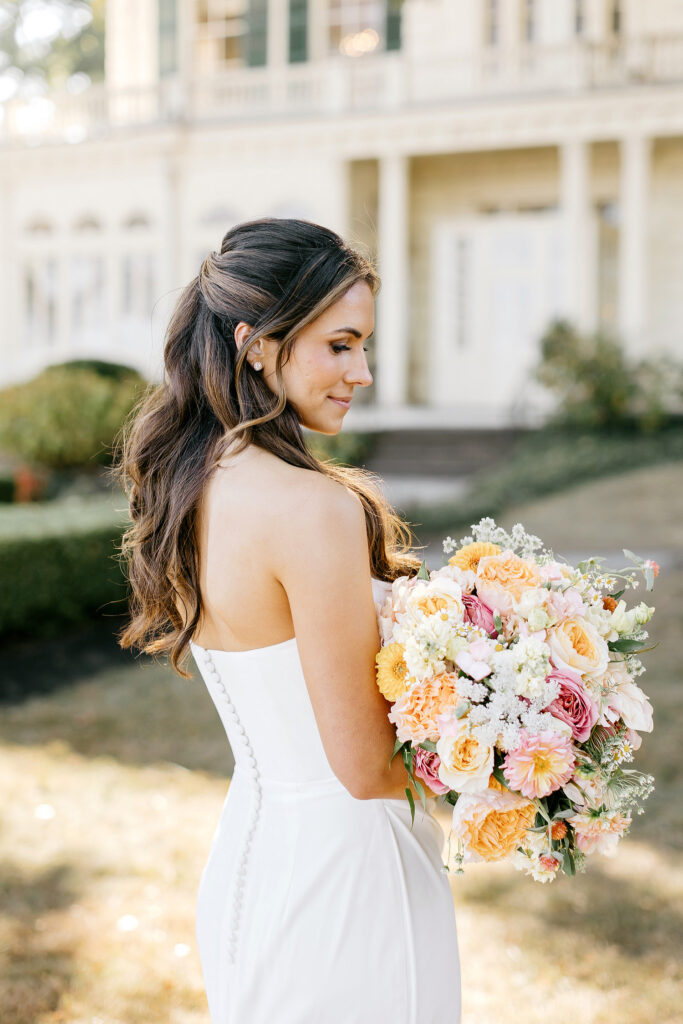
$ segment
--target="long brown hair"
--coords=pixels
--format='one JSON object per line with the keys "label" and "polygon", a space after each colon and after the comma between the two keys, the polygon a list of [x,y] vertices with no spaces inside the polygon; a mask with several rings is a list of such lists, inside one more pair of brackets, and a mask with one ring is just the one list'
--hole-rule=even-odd
{"label": "long brown hair", "polygon": [[[281,369],[300,332],[359,280],[366,281],[375,296],[381,284],[373,265],[332,230],[301,219],[265,218],[237,224],[224,235],[220,251],[207,255],[198,274],[182,291],[168,326],[164,351],[164,381],[149,385],[115,440],[112,475],[128,497],[131,524],[123,535],[119,553],[130,586],[130,620],[118,635],[119,646],[149,653],[169,652],[173,668],[185,678],[191,678],[179,665],[202,615],[196,530],[198,508],[205,485],[229,445],[235,453],[253,443],[295,466],[315,470],[355,490],[365,510],[372,574],[387,582],[418,569],[421,560],[410,552],[411,532],[383,497],[374,475],[366,470],[319,459],[307,449],[299,420],[285,393]],[[271,390],[245,357],[252,344],[264,337],[280,342],[276,357],[277,395]],[[239,350],[235,341],[234,329],[241,320],[253,328]],[[181,617],[178,600],[186,612]]]}

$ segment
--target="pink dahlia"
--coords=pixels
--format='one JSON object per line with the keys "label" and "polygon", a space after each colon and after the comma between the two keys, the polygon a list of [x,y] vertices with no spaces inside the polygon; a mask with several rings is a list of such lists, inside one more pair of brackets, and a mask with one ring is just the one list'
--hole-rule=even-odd
{"label": "pink dahlia", "polygon": [[526,730],[521,730],[521,746],[507,754],[503,766],[503,771],[511,788],[522,793],[527,798],[542,797],[546,796],[568,782],[574,772],[575,758],[570,740],[567,736],[551,730],[545,730],[533,735]]}

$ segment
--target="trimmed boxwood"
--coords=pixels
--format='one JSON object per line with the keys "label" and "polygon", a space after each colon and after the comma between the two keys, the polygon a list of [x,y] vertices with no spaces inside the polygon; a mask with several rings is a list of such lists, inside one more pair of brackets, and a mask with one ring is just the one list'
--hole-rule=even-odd
{"label": "trimmed boxwood", "polygon": [[129,519],[124,498],[105,495],[97,498],[70,498],[35,504],[11,505],[0,509],[0,579],[6,584],[0,588],[0,635],[54,635],[63,624],[78,622],[94,614],[123,615],[126,609],[127,585],[116,555],[118,544]]}

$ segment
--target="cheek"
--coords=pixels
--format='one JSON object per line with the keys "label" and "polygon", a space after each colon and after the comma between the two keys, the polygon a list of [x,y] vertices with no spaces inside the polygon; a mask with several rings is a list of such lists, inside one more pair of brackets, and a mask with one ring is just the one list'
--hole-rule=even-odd
{"label": "cheek", "polygon": [[308,387],[324,389],[335,383],[340,375],[340,366],[339,359],[334,354],[323,351],[309,354],[297,365],[297,370],[304,378]]}

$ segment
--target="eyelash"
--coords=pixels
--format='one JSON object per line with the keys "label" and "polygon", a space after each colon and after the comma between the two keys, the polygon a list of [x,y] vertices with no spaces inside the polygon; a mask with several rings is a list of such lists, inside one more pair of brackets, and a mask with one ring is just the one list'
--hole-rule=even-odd
{"label": "eyelash", "polygon": [[[335,353],[338,354],[342,351],[346,351],[350,350],[350,346],[342,344],[332,344],[332,348]],[[362,350],[366,352],[369,351],[369,348],[364,346]]]}

